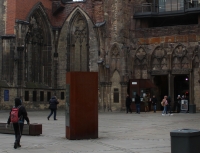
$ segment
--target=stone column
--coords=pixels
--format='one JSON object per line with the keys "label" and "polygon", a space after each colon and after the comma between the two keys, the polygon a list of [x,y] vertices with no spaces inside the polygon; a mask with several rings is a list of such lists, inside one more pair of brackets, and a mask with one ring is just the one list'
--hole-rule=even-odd
{"label": "stone column", "polygon": [[171,71],[169,69],[168,74],[168,95],[172,96],[171,95],[171,86],[172,88],[171,79]]}
{"label": "stone column", "polygon": [[121,86],[121,111],[125,110],[125,104],[127,92],[127,82],[120,82]]}
{"label": "stone column", "polygon": [[189,73],[189,113],[196,113],[196,105],[194,104],[193,93],[192,95],[193,91],[192,88],[193,90],[193,78],[192,73],[193,75],[192,70],[192,68]]}
{"label": "stone column", "polygon": [[107,91],[108,97],[108,111],[111,111],[112,112],[111,99],[111,88],[112,82],[108,82],[107,84],[108,92]]}
{"label": "stone column", "polygon": [[101,101],[102,99],[101,103],[102,101],[102,107],[101,105],[102,111],[105,111],[106,107],[107,96],[106,95],[106,82],[100,82],[101,88]]}
{"label": "stone column", "polygon": [[[170,92],[171,100],[171,108],[173,111],[174,103],[174,77],[176,76],[172,75],[171,76],[170,80],[171,78],[171,94]],[[177,96],[177,95],[176,94],[176,96]]]}

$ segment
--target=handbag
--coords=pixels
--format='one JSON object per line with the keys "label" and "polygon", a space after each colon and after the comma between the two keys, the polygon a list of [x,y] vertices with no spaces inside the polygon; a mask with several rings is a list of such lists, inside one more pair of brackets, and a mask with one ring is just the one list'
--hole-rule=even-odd
{"label": "handbag", "polygon": [[50,104],[48,108],[51,109],[51,105]]}

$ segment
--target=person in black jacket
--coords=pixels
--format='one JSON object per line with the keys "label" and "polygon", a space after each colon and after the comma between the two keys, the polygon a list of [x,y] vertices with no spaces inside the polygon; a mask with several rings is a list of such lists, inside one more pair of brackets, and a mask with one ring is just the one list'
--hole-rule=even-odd
{"label": "person in black jacket", "polygon": [[[18,115],[19,119],[18,123],[13,123],[14,133],[15,131],[15,137],[14,148],[16,149],[17,147],[21,147],[20,142],[20,141],[22,134],[24,125],[24,121],[25,119],[27,123],[29,126],[30,122],[27,114],[27,112],[24,106],[22,106],[21,99],[19,98],[15,98],[15,104],[14,108],[19,108]],[[9,116],[6,127],[6,129],[8,125],[9,125],[11,121],[11,117],[9,114]],[[10,115],[12,110],[11,108]]]}
{"label": "person in black jacket", "polygon": [[132,101],[129,95],[127,95],[126,100],[126,113],[130,112],[131,114],[132,112],[132,111],[130,107]]}
{"label": "person in black jacket", "polygon": [[59,104],[59,102],[57,100],[56,96],[54,96],[50,99],[49,104],[50,104],[49,108],[51,111],[48,117],[47,116],[48,121],[53,113],[54,115],[54,120],[58,120],[56,118],[57,104]]}
{"label": "person in black jacket", "polygon": [[156,113],[157,100],[157,99],[154,94],[152,100],[151,98],[153,107],[154,110],[154,113]]}
{"label": "person in black jacket", "polygon": [[177,113],[180,113],[180,109],[182,97],[181,99],[180,95],[178,95],[177,100]]}
{"label": "person in black jacket", "polygon": [[137,93],[135,97],[136,113],[140,114],[140,101],[141,103],[140,97]]}
{"label": "person in black jacket", "polygon": [[173,115],[171,112],[171,97],[169,95],[167,98],[168,105],[167,106],[167,115],[169,110],[169,115]]}

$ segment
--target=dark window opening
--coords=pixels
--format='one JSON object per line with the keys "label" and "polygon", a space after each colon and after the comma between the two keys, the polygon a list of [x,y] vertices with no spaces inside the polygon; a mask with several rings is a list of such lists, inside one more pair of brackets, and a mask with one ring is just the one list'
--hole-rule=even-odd
{"label": "dark window opening", "polygon": [[191,15],[177,16],[162,17],[160,18],[153,18],[149,19],[148,25],[150,26],[148,27],[158,27],[169,26],[184,25],[189,25],[198,24],[198,15],[196,14],[189,14]]}
{"label": "dark window opening", "polygon": [[119,103],[119,89],[118,88],[114,88],[114,103]]}
{"label": "dark window opening", "polygon": [[51,92],[47,92],[47,100],[48,102],[51,98]]}
{"label": "dark window opening", "polygon": [[61,100],[65,99],[64,98],[64,92],[61,92]]}
{"label": "dark window opening", "polygon": [[44,91],[40,91],[40,101],[44,101]]}
{"label": "dark window opening", "polygon": [[33,91],[33,101],[37,101],[37,91]]}
{"label": "dark window opening", "polygon": [[25,101],[29,101],[29,91],[25,91]]}

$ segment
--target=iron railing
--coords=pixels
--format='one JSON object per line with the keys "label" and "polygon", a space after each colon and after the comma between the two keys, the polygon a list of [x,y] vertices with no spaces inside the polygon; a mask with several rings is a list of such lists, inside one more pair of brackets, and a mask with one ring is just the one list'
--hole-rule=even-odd
{"label": "iron railing", "polygon": [[193,0],[191,4],[191,0],[185,0],[185,2],[181,2],[180,0],[177,0],[177,3],[164,4],[150,3],[143,3],[139,5],[136,5],[134,8],[134,14],[138,14],[137,13],[141,14],[150,13],[154,13],[158,14],[162,12],[171,12],[182,11],[184,12],[192,10],[200,10],[200,1],[198,0]]}
{"label": "iron railing", "polygon": [[144,3],[140,5],[136,5],[134,8],[134,13],[142,13],[153,12],[157,12],[156,5],[157,4],[149,3]]}

